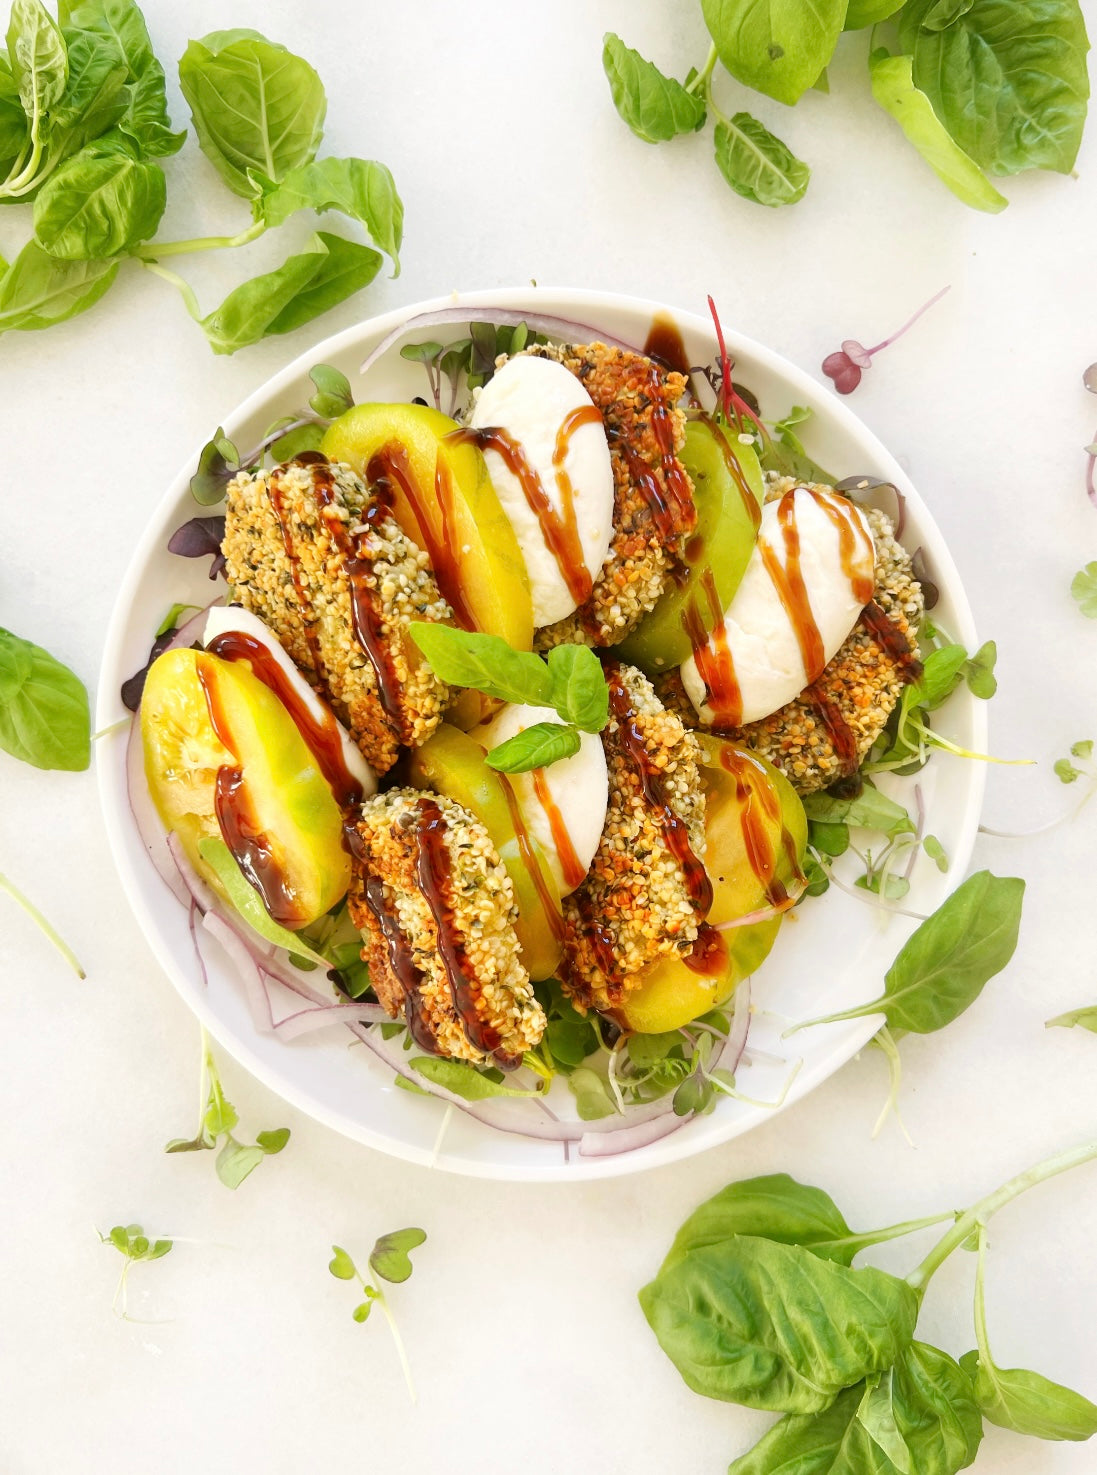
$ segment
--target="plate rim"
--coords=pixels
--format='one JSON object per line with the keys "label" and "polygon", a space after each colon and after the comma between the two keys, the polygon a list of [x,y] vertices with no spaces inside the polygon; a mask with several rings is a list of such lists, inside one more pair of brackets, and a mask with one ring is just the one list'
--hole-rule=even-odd
{"label": "plate rim", "polygon": [[[163,942],[152,908],[131,884],[124,837],[134,822],[125,788],[125,763],[118,764],[118,742],[96,753],[97,785],[111,856],[129,906],[157,962],[188,1007],[220,1045],[264,1085],[317,1122],[392,1157],[468,1176],[501,1181],[576,1182],[623,1176],[680,1161],[725,1143],[796,1103],[852,1059],[879,1028],[880,1014],[853,1021],[794,1081],[784,1101],[761,1118],[720,1117],[717,1110],[648,1145],[614,1156],[563,1160],[557,1164],[519,1164],[446,1154],[398,1141],[328,1106],[302,1085],[270,1067],[238,1033],[223,1021]],[[504,308],[574,317],[585,307],[594,313],[669,314],[677,325],[715,339],[712,323],[698,313],[654,299],[587,288],[528,286],[456,292],[391,309],[360,321],[305,348],[247,395],[221,422],[227,437],[320,361],[361,347],[363,341],[379,342],[388,332],[422,314],[449,308]],[[732,358],[750,357],[814,405],[821,401],[827,416],[866,450],[913,502],[934,536],[933,561],[957,613],[956,636],[974,650],[977,637],[974,616],[957,565],[929,507],[895,457],[849,405],[781,353],[725,325],[724,334]],[[151,555],[159,551],[165,522],[186,491],[204,441],[198,444],[165,488],[135,544],[118,589],[105,635],[96,702],[96,727],[100,730],[119,722],[121,657],[130,611]],[[976,838],[986,782],[985,764],[971,763],[960,824],[962,840],[951,857],[951,872],[961,879],[966,876]],[[985,702],[970,708],[976,750],[986,752],[988,723]]]}

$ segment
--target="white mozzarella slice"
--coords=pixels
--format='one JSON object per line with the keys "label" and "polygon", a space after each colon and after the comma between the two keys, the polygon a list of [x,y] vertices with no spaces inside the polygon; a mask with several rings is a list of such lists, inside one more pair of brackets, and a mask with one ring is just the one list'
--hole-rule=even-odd
{"label": "white mozzarella slice", "polygon": [[[580,752],[547,766],[538,773],[507,774],[529,833],[543,847],[563,896],[574,890],[586,875],[602,836],[608,804],[608,774],[603,746],[598,736],[582,732]],[[470,735],[488,751],[531,726],[543,722],[559,723],[560,719],[554,709],[518,704],[507,706],[489,722],[474,729]]]}
{"label": "white mozzarella slice", "polygon": [[[521,354],[507,361],[480,392],[469,421],[474,429],[501,431],[504,453],[488,444],[483,447],[490,477],[523,552],[531,588],[535,626],[539,628],[565,618],[583,602],[608,553],[613,529],[613,472],[602,418],[578,378],[557,361]],[[523,477],[512,468],[518,452],[527,469]],[[548,504],[539,515],[531,502],[542,499]]]}
{"label": "white mozzarella slice", "polygon": [[[272,630],[255,614],[237,605],[213,606],[209,611],[202,640],[207,647],[220,635],[236,632],[256,641],[266,648],[283,673],[303,706],[319,729],[323,729],[333,722],[338,732],[344,766],[350,775],[361,785],[364,798],[376,793],[377,783],[375,775],[348,732],[335,717],[328,704],[317,695],[289,656]],[[308,743],[307,733],[301,734]]]}
{"label": "white mozzarella slice", "polygon": [[737,592],[702,654],[690,657],[680,668],[685,690],[703,722],[737,726],[767,717],[800,694],[838,651],[871,595],[875,559],[872,535],[864,515],[854,504],[837,494],[798,486],[764,506],[758,540]]}

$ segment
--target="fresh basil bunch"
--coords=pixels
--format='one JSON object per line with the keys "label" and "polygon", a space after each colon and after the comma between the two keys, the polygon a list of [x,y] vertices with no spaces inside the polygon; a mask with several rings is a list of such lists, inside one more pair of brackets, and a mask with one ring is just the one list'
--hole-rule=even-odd
{"label": "fresh basil bunch", "polygon": [[[5,55],[0,52],[0,202],[33,204],[33,236],[11,264],[0,263],[0,331],[41,329],[90,309],[111,288],[123,263],[134,260],[177,287],[216,353],[231,353],[268,335],[292,331],[372,282],[387,252],[398,272],[404,210],[389,170],[376,160],[317,158],[327,101],[321,81],[308,62],[251,30],[225,30],[189,44],[178,68],[200,147],[229,188],[250,203],[252,223],[234,235],[151,244],[167,202],[167,178],[159,160],[181,148],[187,134],[171,131],[162,70],[135,0],[60,0],[56,22],[39,0],[13,0]],[[203,313],[188,283],[161,264],[165,257],[246,244],[303,210],[339,212],[365,229],[374,245],[321,230],[277,269],[245,281],[211,312]]]}
{"label": "fresh basil bunch", "polygon": [[1079,0],[817,0],[809,7],[792,0],[700,0],[712,47],[702,70],[691,69],[683,84],[669,77],[610,32],[604,39],[603,62],[617,111],[635,134],[650,143],[701,130],[710,111],[716,120],[714,143],[716,164],[733,191],[769,207],[797,202],[807,190],[811,171],[762,123],[743,110],[727,117],[713,99],[712,78],[718,60],[737,82],[790,106],[812,88],[828,93],[827,68],[843,32],[873,27],[867,56],[873,96],[954,194],[973,208],[996,213],[1009,203],[987,178],[1039,168],[1070,174],[1081,142],[1089,93],[1086,59],[1089,43]]}
{"label": "fresh basil bunch", "polygon": [[[1097,1433],[1097,1406],[1081,1395],[1029,1370],[999,1368],[991,1356],[984,1298],[986,1223],[998,1209],[1041,1181],[1097,1157],[1096,1142],[1035,1165],[966,1210],[855,1233],[827,1193],[780,1173],[732,1184],[700,1207],[684,1222],[658,1274],[639,1294],[642,1309],[660,1344],[692,1389],[710,1397],[784,1414],[753,1448],[730,1464],[729,1475],[788,1475],[827,1471],[831,1475],[953,1475],[975,1460],[985,1421],[1040,1439],[1083,1441]],[[961,1245],[977,1250],[974,1313],[975,1348],[958,1359],[913,1337],[927,1286],[944,1261]],[[851,1264],[857,1255],[872,1246],[950,1221],[950,1228],[906,1278]]]}

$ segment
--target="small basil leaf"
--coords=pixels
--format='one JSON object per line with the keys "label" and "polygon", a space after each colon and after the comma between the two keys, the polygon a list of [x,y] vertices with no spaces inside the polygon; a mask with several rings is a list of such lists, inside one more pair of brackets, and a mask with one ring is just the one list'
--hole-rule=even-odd
{"label": "small basil leaf", "polygon": [[801,1245],[822,1257],[848,1266],[861,1245],[832,1199],[823,1190],[798,1182],[786,1174],[773,1174],[733,1183],[702,1204],[681,1226],[659,1273],[670,1269],[692,1251],[731,1240],[737,1235],[751,1235],[782,1243]]}
{"label": "small basil leaf", "polygon": [[1067,1012],[1046,1021],[1045,1028],[1060,1027],[1070,1028],[1078,1027],[1091,1032],[1097,1033],[1097,1006],[1088,1006]]}
{"label": "small basil leaf", "polygon": [[1037,1373],[1022,1369],[1003,1369],[985,1361],[973,1350],[961,1359],[961,1365],[974,1379],[975,1398],[983,1417],[1000,1427],[1043,1440],[1085,1441],[1097,1433],[1097,1406],[1084,1396]]}
{"label": "small basil leaf", "polygon": [[408,1252],[424,1243],[427,1237],[424,1231],[418,1228],[408,1228],[385,1234],[378,1238],[369,1257],[369,1266],[375,1274],[392,1283],[402,1283],[411,1276],[413,1267]]}
{"label": "small basil leaf", "polygon": [[692,1251],[640,1291],[641,1306],[662,1347],[690,1387],[703,1395],[758,1408],[797,1413],[821,1412],[846,1387],[891,1366],[912,1338],[919,1298],[906,1282],[872,1268],[857,1270],[820,1258],[803,1247],[747,1236],[737,1237]]}
{"label": "small basil leaf", "polygon": [[408,1063],[417,1073],[432,1083],[466,1100],[475,1101],[498,1097],[530,1098],[538,1092],[515,1088],[493,1080],[470,1064],[462,1061],[433,1056],[411,1057]]}
{"label": "small basil leaf", "polygon": [[244,197],[255,198],[259,192],[249,170],[279,183],[294,169],[313,160],[321,139],[327,100],[318,75],[305,60],[252,30],[216,32],[189,44],[179,64],[179,79],[202,149],[230,189]]}
{"label": "small basil leaf", "polygon": [[199,842],[199,854],[234,908],[251,929],[266,941],[307,959],[327,971],[330,966],[329,961],[313,950],[296,934],[283,927],[271,918],[258,893],[248,882],[232,853],[222,839],[207,837]]}
{"label": "small basil leaf", "polygon": [[550,703],[565,720],[590,733],[600,733],[608,721],[609,691],[602,667],[593,650],[583,645],[560,645],[549,650],[547,661],[552,683]]}
{"label": "small basil leaf", "polygon": [[523,773],[545,767],[579,752],[581,744],[580,735],[576,727],[547,722],[532,725],[491,750],[486,756],[487,765],[497,771],[507,773]]}
{"label": "small basil leaf", "polygon": [[28,117],[42,118],[62,98],[68,73],[67,50],[60,28],[39,0],[13,0],[7,34],[7,43],[13,78],[18,87],[19,99]]}
{"label": "small basil leaf", "polygon": [[1086,60],[1088,41],[1081,5],[1072,0],[917,0],[907,0],[900,22],[900,45],[913,57],[913,79],[956,144],[981,168],[1002,176],[1035,167],[1068,174],[1073,168],[1083,132],[1089,88]]}
{"label": "small basil leaf", "polygon": [[615,33],[607,32],[604,37],[602,65],[609,82],[614,105],[618,113],[634,134],[646,142],[656,143],[699,130],[705,122],[706,109],[703,97],[690,92],[676,80],[667,77],[652,63],[630,48]]}
{"label": "small basil leaf", "polygon": [[375,279],[384,261],[379,253],[362,244],[322,230],[314,238],[314,247],[321,248],[315,271],[300,290],[296,292],[271,321],[265,335],[286,333],[297,329],[355,294]]}
{"label": "small basil leaf", "polygon": [[158,164],[137,160],[129,151],[106,138],[87,146],[53,174],[40,191],[34,205],[34,226],[37,240],[50,255],[64,260],[98,260],[121,254],[155,233],[166,206],[166,177]]}
{"label": "small basil leaf", "polygon": [[0,333],[11,330],[30,331],[48,327],[73,317],[93,306],[113,284],[119,269],[118,261],[61,261],[47,254],[36,241],[30,240],[0,278]]}
{"label": "small basil leaf", "polygon": [[46,650],[0,628],[0,748],[18,759],[41,769],[79,771],[88,768],[90,761],[90,718],[87,691],[77,676]]}
{"label": "small basil leaf", "polygon": [[503,638],[426,622],[412,622],[408,627],[409,633],[440,679],[453,687],[475,689],[504,701],[543,706],[552,704],[553,680],[547,665],[536,654],[515,651]]}
{"label": "small basil leaf", "polygon": [[739,111],[730,120],[717,122],[714,134],[715,158],[721,173],[731,188],[742,197],[765,206],[774,207],[795,203],[803,198],[810,180],[810,167],[794,156],[785,144],[749,113]]}
{"label": "small basil leaf", "polygon": [[844,24],[844,30],[850,31],[876,24],[886,19],[902,8],[904,0],[850,0]]}
{"label": "small basil leaf", "polygon": [[947,187],[968,206],[990,213],[996,213],[1006,208],[1008,201],[994,187],[975,161],[956,143],[939,118],[928,96],[914,84],[911,56],[890,56],[885,49],[878,49],[870,59],[870,76],[874,99],[899,125],[908,139]]}
{"label": "small basil leaf", "polygon": [[831,60],[846,17],[846,0],[813,0],[807,7],[796,0],[701,0],[705,23],[724,66],[738,81],[784,103],[793,104],[816,82]]}
{"label": "small basil leaf", "polygon": [[143,17],[135,0],[85,0],[72,11],[68,24],[85,32],[90,31],[112,39],[119,47],[127,67],[125,107],[117,123],[119,129],[134,141],[143,157],[160,157],[176,153],[186,139],[185,131],[173,132],[167,108],[164,72],[155,56]]}
{"label": "small basil leaf", "polygon": [[306,209],[322,212],[334,209],[362,224],[377,245],[391,257],[394,267],[393,276],[399,275],[399,252],[403,229],[403,207],[390,171],[380,162],[355,158],[325,158],[307,163],[289,171],[274,187],[256,202],[256,214],[269,226],[278,226],[296,212]]}
{"label": "small basil leaf", "polygon": [[[889,837],[915,832],[915,826],[906,809],[871,785],[866,784],[860,795],[849,799],[840,799],[822,791],[803,797],[805,813],[812,824],[863,828],[873,830]],[[842,853],[828,850],[829,854]]]}

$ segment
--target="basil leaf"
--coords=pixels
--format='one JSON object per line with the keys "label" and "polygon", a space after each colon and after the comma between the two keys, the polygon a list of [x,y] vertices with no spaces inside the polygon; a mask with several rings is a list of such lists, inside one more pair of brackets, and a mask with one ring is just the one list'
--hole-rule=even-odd
{"label": "basil leaf", "polygon": [[873,96],[878,104],[895,119],[908,139],[947,187],[962,201],[973,208],[992,213],[1004,210],[1009,203],[994,187],[975,161],[954,141],[937,115],[928,96],[914,85],[911,56],[890,56],[885,49],[878,49],[870,59],[870,73]]}
{"label": "basil leaf", "polygon": [[166,177],[159,165],[135,158],[119,134],[88,145],[47,180],[34,203],[34,229],[40,245],[55,258],[80,261],[99,260],[118,255],[155,234],[166,205]]}
{"label": "basil leaf", "polygon": [[597,1071],[585,1066],[580,1066],[572,1071],[567,1078],[568,1087],[575,1100],[577,1114],[582,1121],[600,1120],[615,1114],[616,1108],[605,1080]]}
{"label": "basil leaf", "polygon": [[232,906],[249,927],[264,940],[312,962],[326,971],[332,966],[329,961],[309,947],[304,940],[272,919],[259,894],[248,881],[224,839],[209,837],[199,841],[199,854],[217,880]]}
{"label": "basil leaf", "polygon": [[411,1068],[430,1082],[466,1100],[475,1101],[498,1097],[532,1097],[538,1092],[510,1087],[494,1080],[468,1063],[458,1060],[434,1056],[411,1057],[408,1063]]}
{"label": "basil leaf", "polygon": [[818,1257],[805,1248],[750,1236],[736,1236],[721,1243],[694,1250],[639,1292],[641,1307],[658,1340],[690,1388],[704,1395],[757,1408],[799,1413],[820,1412],[844,1388],[891,1366],[911,1339],[918,1311],[918,1296],[907,1282],[872,1268],[852,1269]]}
{"label": "basil leaf", "polygon": [[1079,1027],[1091,1032],[1097,1033],[1097,1006],[1088,1006],[1064,1013],[1047,1021],[1044,1028],[1061,1027],[1069,1028]]}
{"label": "basil leaf", "polygon": [[1008,964],[1016,948],[1025,884],[1020,878],[999,878],[984,870],[969,877],[907,940],[885,977],[885,993],[868,1003],[809,1023],[831,1022],[883,1012],[889,1028],[922,1034],[934,1032],[951,1023],[976,1000],[987,982]]}
{"label": "basil leaf", "polygon": [[1021,1369],[1001,1369],[991,1362],[984,1362],[979,1353],[973,1350],[960,1359],[960,1365],[974,1380],[975,1399],[983,1416],[995,1425],[1043,1440],[1085,1441],[1097,1433],[1097,1406],[1082,1395],[1037,1373]]}
{"label": "basil leaf", "polygon": [[18,92],[5,57],[0,53],[0,176],[7,176],[15,160],[24,148],[28,137],[28,122],[18,97]]}
{"label": "basil leaf", "polygon": [[95,32],[112,38],[120,49],[127,66],[126,106],[118,124],[119,129],[134,141],[143,156],[163,157],[175,153],[184,143],[186,131],[173,132],[167,108],[164,72],[155,56],[142,14],[134,0],[85,0],[71,13],[70,24],[83,30]]}
{"label": "basil leaf", "polygon": [[547,661],[552,683],[550,703],[565,720],[590,733],[600,733],[607,724],[609,711],[609,691],[601,665],[593,651],[588,646],[567,644],[554,647],[548,653]]}
{"label": "basil leaf", "polygon": [[768,207],[776,207],[797,202],[804,196],[810,180],[811,169],[792,154],[785,144],[748,113],[739,111],[728,121],[717,122],[714,134],[716,162],[726,181],[735,192],[747,199]]}
{"label": "basil leaf", "polygon": [[64,34],[68,51],[68,79],[63,96],[50,113],[47,150],[51,167],[76,153],[87,143],[103,135],[119,121],[126,108],[127,65],[119,46],[112,37],[90,31],[65,29]]}
{"label": "basil leaf", "polygon": [[465,631],[433,623],[411,622],[407,630],[438,677],[449,685],[460,688],[473,688],[503,701],[543,706],[552,705],[553,679],[546,664],[534,653],[514,651],[501,637]]}
{"label": "basil leaf", "polygon": [[[848,799],[839,799],[825,792],[817,792],[803,797],[804,812],[812,823],[870,829],[889,837],[915,832],[916,826],[904,807],[867,783],[859,796]],[[843,853],[826,849],[828,854]]]}
{"label": "basil leaf", "polygon": [[317,252],[318,264],[302,289],[296,292],[268,325],[263,336],[285,333],[295,330],[354,295],[375,279],[383,263],[382,255],[367,246],[332,233],[320,231],[313,237],[312,248]]}
{"label": "basil leaf", "polygon": [[13,0],[6,39],[13,78],[17,85],[20,102],[32,124],[39,123],[63,95],[68,72],[67,49],[60,28],[39,0]]}
{"label": "basil leaf", "polygon": [[490,768],[503,773],[523,773],[545,767],[579,752],[581,744],[580,734],[574,726],[543,722],[532,725],[489,751],[485,760]]}
{"label": "basil leaf", "polygon": [[403,228],[403,207],[390,171],[385,165],[372,160],[324,158],[307,163],[291,170],[255,203],[256,214],[270,227],[278,226],[298,211],[306,209],[322,212],[334,209],[361,223],[373,239],[393,260],[395,276],[399,275],[399,252]]}
{"label": "basil leaf", "polygon": [[799,1183],[786,1174],[773,1174],[733,1183],[702,1204],[681,1226],[659,1274],[672,1268],[694,1250],[725,1242],[743,1234],[782,1243],[800,1245],[822,1258],[849,1266],[860,1245],[830,1196],[820,1189]]}
{"label": "basil leaf", "polygon": [[[970,1382],[951,1357],[923,1343],[913,1341],[879,1385],[879,1402],[863,1383],[842,1391],[830,1407],[815,1415],[788,1415],[771,1428],[753,1448],[729,1466],[728,1475],[832,1475],[954,1475],[974,1461],[983,1429],[971,1395]],[[896,1465],[869,1428],[884,1436],[888,1448],[900,1457]],[[865,1410],[868,1424],[859,1416]]]}
{"label": "basil leaf", "polygon": [[369,1265],[375,1274],[392,1283],[402,1283],[411,1276],[413,1267],[408,1252],[426,1241],[426,1233],[418,1228],[408,1228],[385,1234],[378,1238],[369,1257]]}
{"label": "basil leaf", "polygon": [[876,24],[886,19],[902,8],[905,0],[849,0],[844,26],[844,30],[850,31]]}
{"label": "basil leaf", "polygon": [[277,270],[254,278],[233,290],[219,307],[199,321],[215,353],[230,354],[269,335],[291,331],[356,292],[376,276],[383,258],[368,248],[319,231],[304,251],[290,257]]}
{"label": "basil leaf", "polygon": [[72,671],[40,647],[0,628],[0,747],[14,757],[41,769],[76,771],[85,770],[90,764],[90,719],[88,697],[84,685]]}
{"label": "basil leaf", "polygon": [[119,262],[64,262],[47,255],[35,241],[30,240],[0,278],[0,333],[12,330],[28,331],[48,327],[75,316],[93,306],[112,285],[119,268]]}
{"label": "basil leaf", "polygon": [[249,199],[261,193],[249,170],[278,183],[294,169],[313,160],[321,139],[326,102],[323,86],[313,68],[303,59],[249,29],[213,33],[189,44],[179,64],[180,84],[192,116],[201,148],[231,190]]}
{"label": "basil leaf", "polygon": [[1002,176],[1037,167],[1068,174],[1074,166],[1084,127],[1089,93],[1086,27],[1078,0],[975,0],[966,6],[942,5],[939,0],[910,0],[902,12],[899,44],[913,55],[913,78],[958,146],[985,170]]}
{"label": "basil leaf", "polygon": [[1071,596],[1078,603],[1081,614],[1089,618],[1097,618],[1097,560],[1086,565],[1074,575],[1070,587]]}
{"label": "basil leaf", "polygon": [[818,79],[830,61],[843,28],[847,0],[814,0],[806,7],[798,0],[702,0],[703,18],[724,66],[737,80],[780,101],[793,105]]}
{"label": "basil leaf", "polygon": [[666,76],[652,63],[630,48],[613,32],[604,35],[602,65],[610,85],[613,103],[619,115],[633,133],[646,142],[656,143],[699,130],[705,122],[706,108],[703,97],[691,93],[680,83]]}

